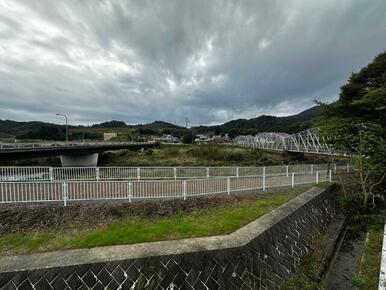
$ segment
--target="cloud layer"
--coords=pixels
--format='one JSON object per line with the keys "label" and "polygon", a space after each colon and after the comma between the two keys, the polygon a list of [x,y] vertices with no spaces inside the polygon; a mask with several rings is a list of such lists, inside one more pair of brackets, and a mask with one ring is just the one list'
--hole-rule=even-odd
{"label": "cloud layer", "polygon": [[310,107],[313,99],[332,100],[336,98],[338,90],[352,71],[357,70],[386,48],[386,0],[344,0],[306,1],[252,0],[248,1],[218,0],[117,1],[74,0],[62,1],[40,0],[0,0],[0,119],[58,121],[55,112],[68,113],[71,123],[91,123],[105,120],[118,119],[131,123],[146,122],[158,119],[183,124],[186,116],[195,124],[213,124],[241,117],[252,117],[262,114],[289,115]]}

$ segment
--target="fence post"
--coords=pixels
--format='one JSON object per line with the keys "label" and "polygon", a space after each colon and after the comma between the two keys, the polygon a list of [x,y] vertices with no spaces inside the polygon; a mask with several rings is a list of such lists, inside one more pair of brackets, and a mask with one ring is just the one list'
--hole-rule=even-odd
{"label": "fence post", "polygon": [[286,175],[288,178],[289,174],[289,167],[287,164],[286,169]]}
{"label": "fence post", "polygon": [[227,177],[227,194],[230,195],[230,177]]}
{"label": "fence post", "polygon": [[140,169],[138,166],[137,171],[137,180],[140,180]]}
{"label": "fence post", "polygon": [[329,182],[332,182],[332,171],[330,168],[329,173]]}
{"label": "fence post", "polygon": [[99,181],[100,180],[100,176],[99,167],[96,167],[95,171],[96,169],[96,180]]}
{"label": "fence post", "polygon": [[347,164],[347,172],[348,174],[350,170],[350,166],[348,162]]}
{"label": "fence post", "polygon": [[209,173],[210,168],[208,166],[206,172],[207,170],[207,174],[205,175],[207,175],[207,179],[209,179],[210,175],[210,171]]}
{"label": "fence post", "polygon": [[266,172],[266,168],[264,165],[263,170],[263,176],[265,180]]}
{"label": "fence post", "polygon": [[173,170],[174,172],[174,180],[178,179],[177,178],[177,169],[175,166]]}
{"label": "fence post", "polygon": [[187,188],[187,182],[185,179],[183,182],[183,199],[186,200]]}
{"label": "fence post", "polygon": [[132,191],[132,183],[130,180],[128,183],[128,198],[130,203],[131,203],[133,194]]}
{"label": "fence post", "polygon": [[236,178],[239,178],[239,167],[236,167]]}
{"label": "fence post", "polygon": [[311,175],[313,172],[314,166],[315,165],[311,164]]}
{"label": "fence post", "polygon": [[52,183],[54,178],[53,173],[53,169],[51,166],[49,169],[49,178]]}
{"label": "fence post", "polygon": [[263,188],[262,188],[264,192],[266,189],[266,178],[265,171],[264,169],[263,178]]}
{"label": "fence post", "polygon": [[291,183],[291,187],[294,188],[294,183],[295,179],[294,181],[295,174],[294,171],[292,174]]}
{"label": "fence post", "polygon": [[67,183],[65,181],[62,185],[62,193],[64,205],[65,206],[67,205],[68,189]]}
{"label": "fence post", "polygon": [[320,183],[319,182],[319,171],[316,171],[316,184]]}
{"label": "fence post", "polygon": [[337,171],[337,164],[335,162],[334,167],[334,172],[336,175]]}

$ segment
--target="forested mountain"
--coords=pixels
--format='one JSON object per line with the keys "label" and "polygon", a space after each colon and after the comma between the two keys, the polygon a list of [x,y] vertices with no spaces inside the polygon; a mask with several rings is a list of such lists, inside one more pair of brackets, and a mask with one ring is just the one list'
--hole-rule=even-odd
{"label": "forested mountain", "polygon": [[175,136],[182,137],[182,136],[187,130],[186,128],[182,127],[166,122],[158,120],[151,123],[146,124],[130,125],[130,128],[135,129],[139,134],[146,135],[157,135],[168,134],[172,134]]}
{"label": "forested mountain", "polygon": [[[65,126],[56,124],[35,121],[25,122],[20,122],[9,120],[0,120],[0,138],[34,139],[53,140],[63,140],[65,137]],[[102,138],[101,132],[106,131],[107,133],[110,129],[115,128],[127,129],[127,131],[134,130],[141,134],[154,134],[156,135],[164,133],[175,133],[175,135],[182,135],[186,129],[167,122],[160,121],[156,121],[148,124],[128,125],[125,122],[113,120],[85,127],[85,135],[86,139],[98,139]],[[69,125],[70,133],[70,140],[72,136],[76,140],[80,139],[82,134],[80,129],[84,126],[73,126]]]}
{"label": "forested mountain", "polygon": [[[216,126],[201,126],[193,127],[192,130],[195,134],[200,133],[205,133],[211,131],[217,133],[229,133],[235,135],[242,134],[246,134],[265,131],[296,132],[312,127],[317,117],[319,111],[319,107],[313,107],[299,114],[286,117],[262,116],[251,119],[241,119],[235,120]],[[34,121],[28,122],[19,122],[8,120],[0,120],[0,137],[16,137],[20,139],[40,139],[63,140],[65,136],[65,126],[54,124]],[[156,121],[147,124],[129,125],[122,121],[113,120],[85,127],[86,133],[89,128],[101,129],[105,128],[107,132],[109,128],[125,128],[135,130],[141,134],[157,134],[168,133],[181,137],[187,130],[186,128],[162,121]],[[80,126],[69,126],[70,130]]]}
{"label": "forested mountain", "polygon": [[297,132],[308,128],[312,126],[312,123],[315,119],[319,111],[319,107],[314,107],[295,115],[285,117],[265,116],[265,115],[255,118],[247,120],[245,119],[234,120],[226,123],[220,126],[223,129],[227,130],[236,128],[247,129],[255,129],[259,132],[266,131],[275,131],[291,133],[292,132]]}
{"label": "forested mountain", "polygon": [[0,120],[0,137],[15,137],[19,139],[44,139],[59,140],[65,138],[65,127],[61,125],[34,121],[26,122],[19,122],[8,120]]}
{"label": "forested mountain", "polygon": [[140,129],[160,130],[167,129],[182,129],[185,127],[181,127],[174,124],[162,121],[158,121],[158,120],[151,123],[146,124],[130,125],[131,128]]}
{"label": "forested mountain", "polygon": [[97,128],[121,128],[128,127],[128,126],[125,122],[121,121],[113,120],[111,121],[103,122],[99,124],[95,124],[90,127]]}
{"label": "forested mountain", "polygon": [[250,119],[240,119],[231,121],[218,126],[202,126],[194,128],[196,131],[200,132],[212,131],[218,133],[229,133],[232,137],[241,134],[255,134],[258,132],[280,132],[293,133],[301,131],[314,126],[320,112],[320,106],[316,106],[295,115],[283,117],[267,116],[265,115]]}

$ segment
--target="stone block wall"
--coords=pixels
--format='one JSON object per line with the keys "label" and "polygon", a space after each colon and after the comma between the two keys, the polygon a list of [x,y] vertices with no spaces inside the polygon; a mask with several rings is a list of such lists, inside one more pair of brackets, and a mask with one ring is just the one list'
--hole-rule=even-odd
{"label": "stone block wall", "polygon": [[324,228],[334,213],[334,208],[330,189],[313,188],[273,211],[229,235],[221,236],[121,246],[107,247],[40,254],[25,256],[0,258],[0,289],[173,289],[279,289],[283,283],[294,271],[303,256],[308,252],[313,234]]}

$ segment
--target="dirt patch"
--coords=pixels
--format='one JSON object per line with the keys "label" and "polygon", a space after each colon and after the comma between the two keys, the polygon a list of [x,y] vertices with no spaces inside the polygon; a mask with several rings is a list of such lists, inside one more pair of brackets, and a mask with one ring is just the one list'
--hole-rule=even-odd
{"label": "dirt patch", "polygon": [[[156,200],[144,201],[137,201],[132,203],[124,202],[110,202],[84,203],[70,204],[66,207],[58,204],[50,204],[25,206],[4,206],[0,207],[0,234],[21,233],[45,230],[94,228],[106,225],[114,221],[133,218],[151,218],[170,217],[176,214],[188,214],[197,209],[212,208],[223,205],[236,205],[238,201],[247,200],[254,200],[266,197],[268,195],[288,193],[289,188],[277,189],[265,193],[259,192],[239,194],[228,196],[221,195],[215,196],[204,196],[186,199],[188,200],[177,199],[157,201]],[[298,188],[299,192],[304,191],[310,187]]]}

